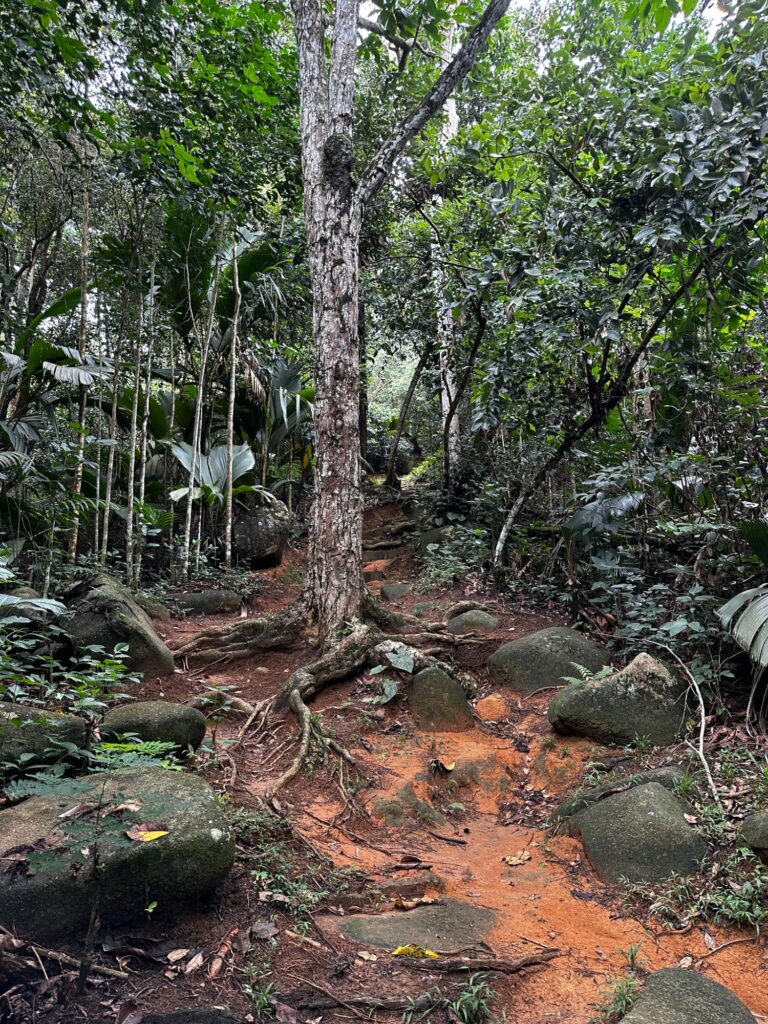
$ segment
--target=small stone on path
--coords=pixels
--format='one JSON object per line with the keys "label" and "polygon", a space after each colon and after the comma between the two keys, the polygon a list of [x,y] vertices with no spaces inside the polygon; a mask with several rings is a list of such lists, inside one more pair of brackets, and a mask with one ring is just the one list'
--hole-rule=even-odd
{"label": "small stone on path", "polygon": [[499,619],[480,609],[473,609],[462,613],[450,619],[446,624],[448,631],[457,636],[466,635],[470,633],[492,633],[499,627]]}
{"label": "small stone on path", "polygon": [[464,689],[458,681],[439,668],[427,668],[418,673],[409,684],[406,691],[409,706],[417,727],[428,731],[449,732],[457,732],[466,731],[473,728],[472,712]]}
{"label": "small stone on path", "polygon": [[412,944],[435,951],[447,951],[465,948],[484,939],[492,927],[497,917],[495,911],[454,899],[445,899],[438,904],[419,906],[405,913],[401,911],[389,912],[378,915],[350,915],[341,922],[340,930],[346,938],[368,945],[392,950],[399,946]]}
{"label": "small stone on path", "polygon": [[475,712],[480,720],[484,722],[494,722],[506,720],[509,716],[510,712],[510,707],[508,702],[504,696],[498,693],[493,693],[477,701],[475,705]]}

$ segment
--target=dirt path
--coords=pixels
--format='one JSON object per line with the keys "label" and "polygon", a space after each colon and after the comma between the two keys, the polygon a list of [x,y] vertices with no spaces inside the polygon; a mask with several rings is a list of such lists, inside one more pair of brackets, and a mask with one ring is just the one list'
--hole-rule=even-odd
{"label": "dirt path", "polygon": [[[509,712],[502,722],[481,723],[465,733],[418,733],[401,698],[382,706],[369,701],[380,689],[376,677],[362,676],[326,690],[313,707],[327,729],[351,749],[357,765],[343,765],[334,758],[313,765],[287,788],[274,806],[295,825],[299,847],[326,855],[340,868],[349,870],[350,892],[332,897],[329,906],[302,935],[286,916],[278,913],[276,948],[259,942],[233,958],[233,967],[215,982],[205,975],[172,975],[153,997],[158,1008],[224,1004],[244,1016],[254,1008],[242,995],[247,960],[267,961],[275,990],[329,987],[341,998],[362,993],[419,995],[434,985],[446,986],[445,975],[413,972],[392,957],[388,942],[405,945],[426,936],[447,937],[442,949],[471,945],[505,958],[552,947],[560,952],[552,962],[511,977],[494,978],[495,1010],[520,1024],[588,1024],[612,980],[626,974],[628,951],[640,943],[639,962],[646,971],[681,963],[692,966],[732,989],[756,1015],[768,1017],[765,947],[756,941],[729,946],[713,954],[711,949],[748,936],[746,932],[695,925],[682,935],[664,931],[657,922],[635,920],[623,906],[620,892],[602,883],[591,869],[577,840],[552,835],[546,824],[552,809],[579,781],[587,762],[607,752],[588,741],[554,738],[545,716],[547,692],[524,701],[507,693]],[[168,698],[188,699],[212,686],[229,686],[250,702],[274,693],[294,667],[311,660],[314,652],[299,643],[294,651],[271,653],[205,673],[179,672],[160,691]],[[237,766],[236,785],[225,787],[231,773],[225,763],[210,775],[236,806],[259,809],[262,795],[293,755],[294,723],[289,720],[258,736],[251,736],[231,755]],[[203,912],[180,919],[176,934],[210,951],[227,931],[267,917],[257,895],[247,867],[240,866],[214,917]],[[415,582],[412,547],[391,536],[404,525],[391,509],[378,509],[367,520],[368,574],[374,590],[389,582]],[[495,634],[455,649],[456,662],[477,680],[477,702],[494,690],[485,668],[488,654],[504,641],[559,622],[490,599],[501,625]],[[294,554],[273,571],[253,611],[284,606],[299,593],[300,558]],[[401,601],[409,609],[423,601],[442,608],[467,595],[459,589],[449,594],[407,594]],[[169,638],[177,641],[227,617],[170,624]],[[323,1021],[350,1020],[349,1008],[323,1011]],[[218,726],[219,745],[236,732],[237,721]],[[380,932],[381,944],[359,941],[360,927],[365,935]],[[423,861],[417,869],[405,870],[406,856]],[[156,697],[159,691],[148,684],[143,692]],[[409,909],[397,909],[397,896]]]}

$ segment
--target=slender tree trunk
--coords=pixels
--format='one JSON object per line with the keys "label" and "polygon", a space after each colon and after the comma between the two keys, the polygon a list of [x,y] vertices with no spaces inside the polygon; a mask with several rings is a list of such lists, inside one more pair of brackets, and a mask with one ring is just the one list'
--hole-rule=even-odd
{"label": "slender tree trunk", "polygon": [[138,431],[138,410],[141,381],[141,359],[143,339],[143,306],[144,298],[142,285],[143,273],[139,268],[138,317],[137,334],[135,348],[135,364],[129,440],[129,459],[127,475],[126,528],[125,558],[126,564],[126,583],[132,587],[134,576],[134,521],[136,454]]}
{"label": "slender tree trunk", "polygon": [[141,436],[139,474],[139,496],[136,520],[137,542],[135,546],[135,554],[132,587],[137,590],[140,584],[141,568],[145,543],[145,522],[144,509],[146,493],[146,482],[151,384],[155,341],[154,328],[155,306],[155,263],[153,259],[150,274],[147,327],[147,351]]}
{"label": "slender tree trunk", "polygon": [[389,487],[398,487],[396,467],[399,444],[408,416],[411,403],[423,371],[434,349],[435,340],[428,340],[421,353],[400,408],[395,434],[390,447],[385,482]]}
{"label": "slender tree trunk", "polygon": [[[86,167],[82,195],[82,207],[80,265],[80,324],[78,342],[79,361],[82,366],[85,359],[87,336],[89,255],[89,171]],[[78,446],[72,495],[77,499],[82,493],[83,469],[87,403],[87,388],[81,383],[79,390]],[[68,542],[68,560],[71,564],[76,558],[79,534],[80,512],[76,502],[74,508],[74,518]]]}
{"label": "slender tree trunk", "polygon": [[110,518],[112,496],[117,443],[117,415],[123,338],[122,336],[128,295],[124,292],[123,298],[120,329],[114,352],[114,371],[112,379],[112,396],[109,427],[109,445],[105,477],[104,506],[102,526],[100,563],[103,568],[106,564],[108,553]]}
{"label": "slender tree trunk", "polygon": [[[204,407],[207,364],[215,318],[215,311],[221,265],[217,258],[212,291],[208,322],[206,326],[201,348],[201,363],[198,381],[198,389],[193,427],[192,456],[188,482],[188,489],[182,557],[182,578],[186,581],[189,577],[189,569],[192,533],[192,526],[194,499],[202,440],[203,413]],[[191,296],[191,284],[187,266],[187,286]],[[199,545],[195,564],[199,566]],[[200,517],[202,522],[203,509],[201,497]]]}
{"label": "slender tree trunk", "polygon": [[361,459],[366,462],[368,455],[368,421],[369,417],[368,394],[367,345],[366,318],[366,309],[364,300],[359,297],[358,316],[360,375],[359,426]]}
{"label": "slender tree trunk", "polygon": [[232,246],[232,268],[234,299],[234,305],[231,328],[230,351],[229,355],[230,363],[227,420],[227,466],[225,528],[225,567],[229,570],[232,565],[233,492],[234,425],[235,398],[236,394],[236,375],[238,340],[238,326],[241,297],[236,243]]}

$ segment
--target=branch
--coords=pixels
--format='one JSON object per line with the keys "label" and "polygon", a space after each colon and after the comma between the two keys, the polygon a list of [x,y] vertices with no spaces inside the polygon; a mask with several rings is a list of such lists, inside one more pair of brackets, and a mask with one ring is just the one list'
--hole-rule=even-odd
{"label": "branch", "polygon": [[357,21],[358,27],[364,30],[380,36],[385,39],[397,48],[409,53],[416,49],[425,56],[435,58],[437,55],[414,38],[411,43],[397,35],[390,33],[386,30],[377,22],[361,16],[359,16]]}
{"label": "branch", "polygon": [[510,0],[492,0],[455,56],[420,103],[383,144],[361,177],[357,191],[357,200],[362,210],[383,184],[390,173],[394,162],[410,142],[441,107],[454,90],[468,75],[475,63],[481,49],[509,6]]}

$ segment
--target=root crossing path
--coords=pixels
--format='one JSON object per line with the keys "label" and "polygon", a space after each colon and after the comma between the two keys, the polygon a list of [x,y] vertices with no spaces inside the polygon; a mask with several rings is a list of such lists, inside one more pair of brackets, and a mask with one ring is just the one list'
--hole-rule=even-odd
{"label": "root crossing path", "polygon": [[[551,692],[524,698],[512,692],[500,693],[487,674],[487,658],[502,642],[559,622],[459,587],[447,592],[419,593],[408,520],[394,506],[370,512],[366,530],[366,565],[370,589],[394,595],[401,609],[438,622],[461,601],[485,605],[500,620],[497,632],[442,646],[440,659],[459,678],[474,683],[474,723],[462,731],[436,732],[418,726],[404,695],[409,676],[386,658],[388,641],[365,642],[345,671],[335,671],[332,657],[320,688],[307,676],[295,713],[274,716],[275,700],[306,666],[322,663],[321,654],[296,636],[291,649],[264,650],[227,664],[190,665],[162,691],[167,698],[198,699],[215,686],[256,711],[245,730],[236,710],[216,726],[216,747],[222,753],[217,783],[240,812],[277,814],[291,823],[294,854],[316,863],[331,861],[344,883],[325,900],[295,893],[282,904],[269,904],[270,881],[259,874],[259,845],[254,845],[222,906],[220,932],[234,926],[247,933],[254,920],[275,920],[277,950],[257,949],[266,970],[265,981],[288,1008],[279,1019],[339,1021],[365,1017],[375,1007],[378,1019],[396,1021],[414,1000],[416,1018],[442,1006],[443,995],[460,990],[463,976],[498,965],[486,976],[495,994],[494,1011],[522,1024],[585,1024],[597,1015],[617,979],[626,978],[630,958],[638,973],[683,964],[727,985],[757,1015],[768,1016],[768,987],[755,981],[765,972],[764,948],[747,933],[694,924],[675,934],[650,917],[633,915],[620,889],[602,884],[588,864],[579,841],[552,833],[547,824],[554,806],[580,783],[586,763],[610,753],[588,741],[554,738],[544,714]],[[300,586],[301,557],[293,552],[281,568],[270,570],[250,614],[257,617],[290,605]],[[217,990],[233,1011],[248,1009],[241,982],[245,955],[234,952]],[[228,623],[221,617],[170,627],[177,646]],[[439,960],[392,956],[395,948],[408,945],[439,952]],[[209,987],[189,985],[198,1006]],[[328,883],[316,874],[317,890]]]}

